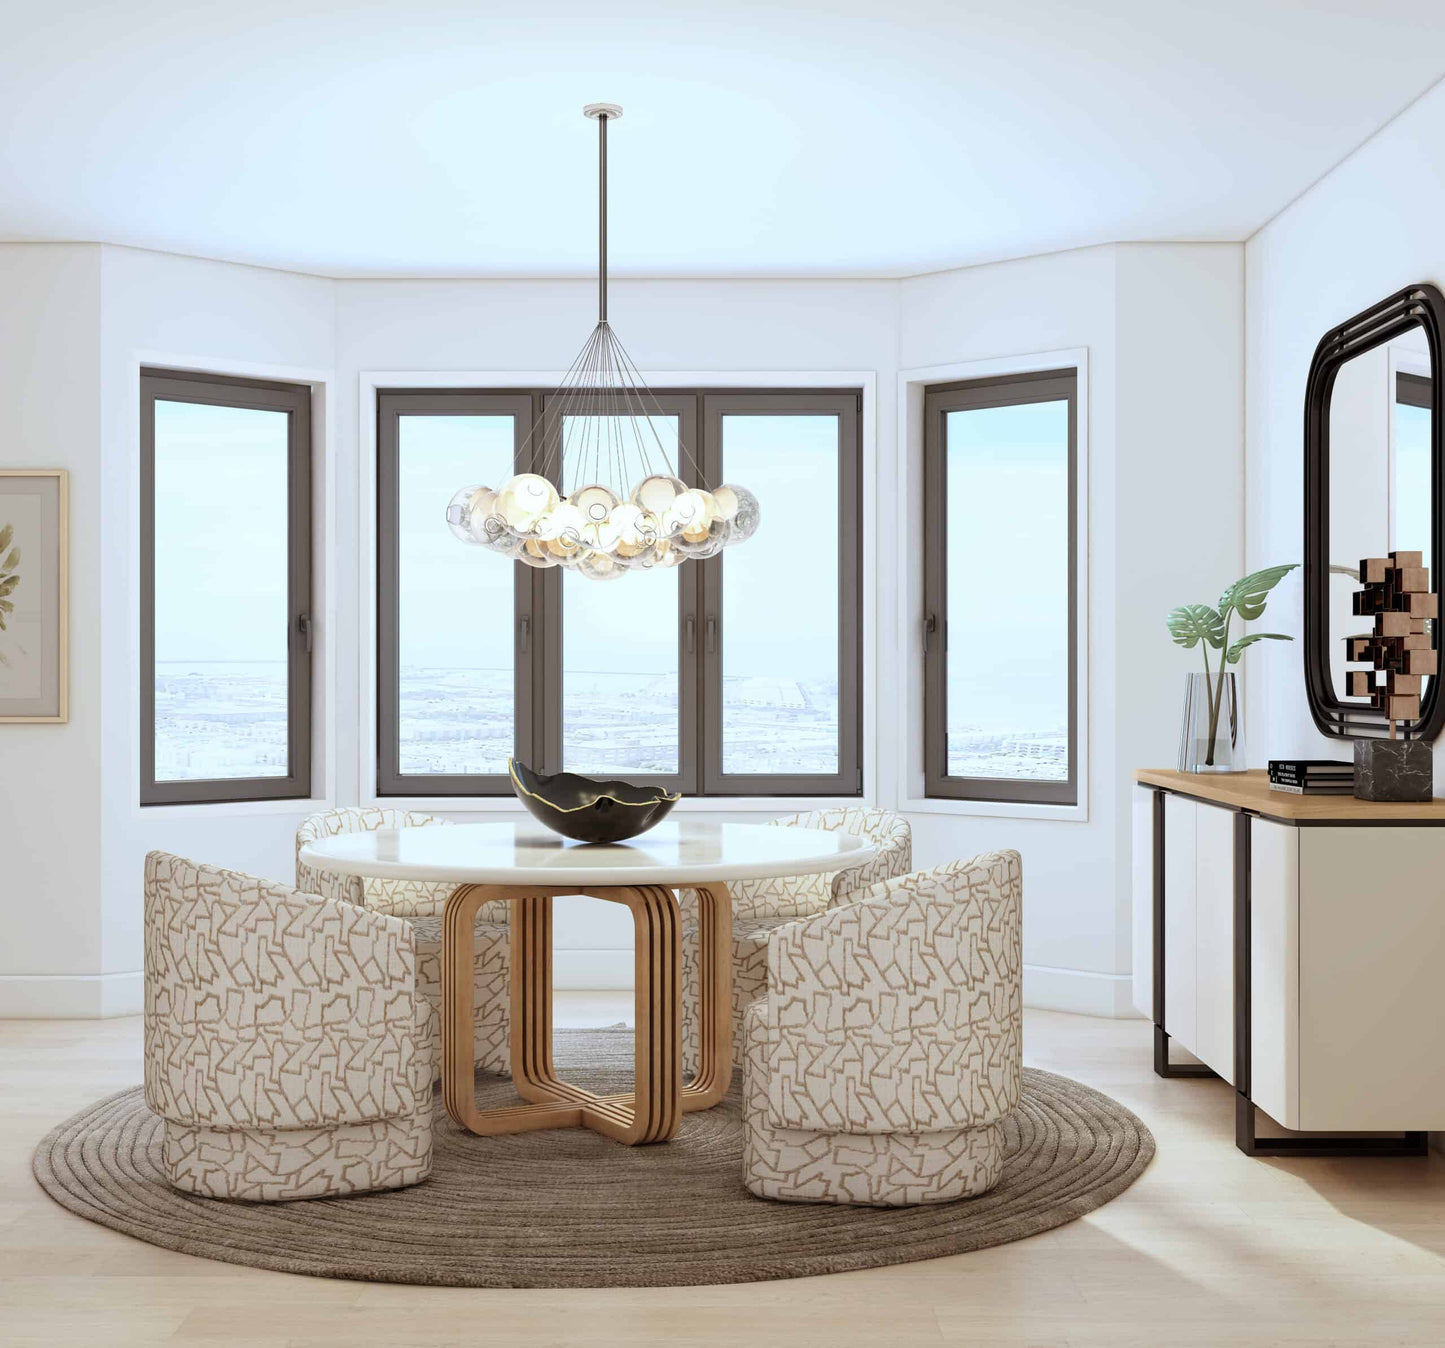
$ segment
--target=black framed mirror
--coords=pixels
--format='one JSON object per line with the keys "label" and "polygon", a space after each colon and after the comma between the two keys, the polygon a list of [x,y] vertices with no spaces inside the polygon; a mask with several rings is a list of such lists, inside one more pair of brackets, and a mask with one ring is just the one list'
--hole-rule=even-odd
{"label": "black framed mirror", "polygon": [[[1314,721],[1324,735],[1348,739],[1388,738],[1390,723],[1368,695],[1347,696],[1345,638],[1368,631],[1372,620],[1352,613],[1360,562],[1396,551],[1422,551],[1435,595],[1441,594],[1441,569],[1445,564],[1445,405],[1442,401],[1441,342],[1445,319],[1445,296],[1432,284],[1409,286],[1326,333],[1316,348],[1307,381],[1305,407],[1304,574],[1304,653],[1307,696]],[[1418,718],[1402,727],[1408,738],[1435,739],[1445,721],[1445,700],[1436,677],[1424,677]],[[1439,620],[1425,621],[1433,650],[1440,647]]]}

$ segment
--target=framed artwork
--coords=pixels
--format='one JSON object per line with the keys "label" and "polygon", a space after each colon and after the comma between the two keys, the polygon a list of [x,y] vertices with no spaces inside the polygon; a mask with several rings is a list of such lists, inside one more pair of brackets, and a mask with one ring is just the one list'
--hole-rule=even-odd
{"label": "framed artwork", "polygon": [[62,723],[68,720],[68,476],[64,469],[0,469],[0,723]]}

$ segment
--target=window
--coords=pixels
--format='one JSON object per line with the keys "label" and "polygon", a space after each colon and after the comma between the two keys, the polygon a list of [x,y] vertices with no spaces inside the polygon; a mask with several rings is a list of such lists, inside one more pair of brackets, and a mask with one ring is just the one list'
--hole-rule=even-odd
{"label": "window", "polygon": [[141,803],[150,804],[304,798],[311,794],[312,639],[310,389],[297,386],[146,369],[141,377],[142,641]]}
{"label": "window", "polygon": [[932,387],[925,393],[924,486],[924,760],[926,793],[936,797],[1060,804],[1077,803],[1077,476],[1076,371],[1061,370]]}
{"label": "window", "polygon": [[1391,487],[1390,549],[1422,550],[1424,566],[1432,567],[1431,478],[1431,452],[1432,382],[1430,377],[1396,371],[1396,395],[1394,411],[1393,468]]}
{"label": "window", "polygon": [[[530,428],[543,425],[550,392],[382,391],[379,396],[378,795],[510,795],[505,758],[512,752],[542,770],[655,782],[696,795],[860,794],[859,449],[857,392],[659,391],[651,425],[684,481],[742,482],[763,501],[763,524],[752,540],[713,559],[600,584],[560,569],[532,570],[458,543],[442,525],[447,501],[462,484],[496,485],[513,471],[539,471],[556,460],[555,447],[529,444]],[[607,418],[631,413],[598,402],[580,425],[556,430],[574,442],[607,443]]]}

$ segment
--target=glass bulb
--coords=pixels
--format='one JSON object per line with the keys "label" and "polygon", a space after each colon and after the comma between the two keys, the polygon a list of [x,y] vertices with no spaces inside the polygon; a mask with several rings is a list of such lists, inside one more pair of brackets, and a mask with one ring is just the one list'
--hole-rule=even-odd
{"label": "glass bulb", "polygon": [[624,557],[638,556],[653,546],[659,531],[657,518],[632,502],[623,502],[613,507],[610,513],[610,523],[618,538],[617,552]]}
{"label": "glass bulb", "polygon": [[709,510],[712,499],[710,494],[694,489],[686,489],[676,497],[672,505],[662,516],[663,533],[668,536],[680,534],[687,530],[707,527]]}
{"label": "glass bulb", "polygon": [[687,486],[675,477],[664,475],[652,475],[642,480],[632,492],[632,503],[661,519],[679,496],[687,491]]}
{"label": "glass bulb", "polygon": [[520,534],[532,534],[536,532],[539,521],[557,508],[560,499],[557,490],[549,480],[538,475],[525,473],[513,476],[498,490],[497,509],[509,527]]}
{"label": "glass bulb", "polygon": [[591,485],[573,491],[568,498],[589,524],[599,524],[605,521],[611,511],[618,503],[618,498],[609,488],[599,485]]}
{"label": "glass bulb", "polygon": [[728,485],[723,485],[716,489],[712,494],[716,503],[720,517],[725,520],[732,521],[736,515],[739,507],[739,500],[734,488]]}
{"label": "glass bulb", "polygon": [[620,504],[614,493],[605,486],[591,485],[577,490],[568,498],[581,521],[580,532],[583,545],[601,553],[611,553],[618,547],[619,533],[611,521],[611,512]]}
{"label": "glass bulb", "polygon": [[489,489],[479,486],[467,486],[456,492],[450,500],[446,509],[446,520],[449,528],[455,537],[464,542],[477,542],[471,531],[472,502],[479,494]]}
{"label": "glass bulb", "polygon": [[578,573],[594,580],[612,580],[620,578],[626,574],[626,568],[619,565],[607,554],[593,551],[585,554],[576,564]]}
{"label": "glass bulb", "polygon": [[558,559],[548,549],[547,544],[537,539],[526,539],[516,559],[529,566],[538,569],[545,569],[559,565]]}
{"label": "glass bulb", "polygon": [[573,546],[581,542],[585,520],[580,510],[568,499],[564,498],[546,515],[539,520],[536,529],[537,537],[547,541],[561,541]]}
{"label": "glass bulb", "polygon": [[740,542],[752,537],[760,524],[760,507],[756,497],[744,487],[733,485],[731,489],[738,502],[738,509],[732,522],[733,528],[732,542]]}

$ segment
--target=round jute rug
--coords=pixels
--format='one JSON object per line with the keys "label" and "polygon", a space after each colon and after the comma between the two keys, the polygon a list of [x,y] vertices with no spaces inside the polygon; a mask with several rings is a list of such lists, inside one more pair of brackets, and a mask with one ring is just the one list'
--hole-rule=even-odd
{"label": "round jute rug", "polygon": [[[35,1151],[34,1174],[55,1201],[84,1217],[153,1244],[203,1257],[293,1273],[398,1283],[517,1288],[692,1285],[788,1278],[917,1261],[1005,1243],[1065,1224],[1115,1198],[1141,1174],[1155,1152],[1153,1138],[1137,1117],[1107,1096],[1061,1076],[1029,1068],[1021,1105],[1008,1122],[1008,1158],[1001,1183],[983,1197],[936,1205],[891,1209],[777,1203],[752,1197],[742,1186],[739,1079],[722,1106],[686,1117],[671,1143],[628,1149],[580,1128],[481,1139],[458,1129],[437,1105],[434,1168],[428,1182],[402,1191],[274,1204],[236,1203],[185,1196],[167,1185],[160,1167],[161,1121],[146,1109],[139,1086],[98,1102],[54,1129]],[[594,1090],[626,1091],[632,1074],[630,1032],[615,1029],[559,1031],[556,1056],[566,1075]],[[479,1076],[479,1100],[484,1106],[515,1101],[508,1082]]]}

